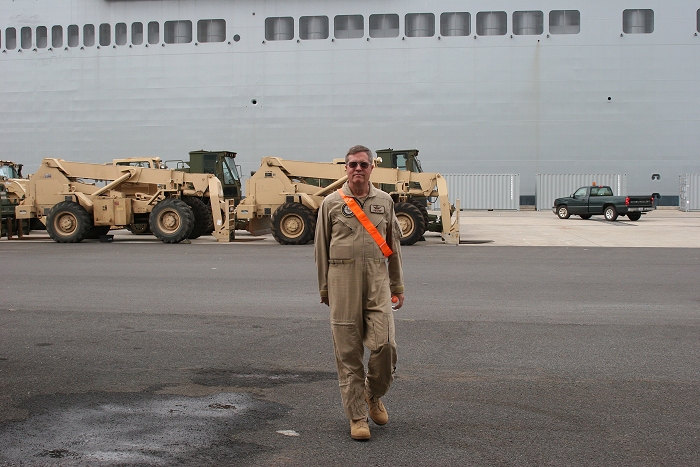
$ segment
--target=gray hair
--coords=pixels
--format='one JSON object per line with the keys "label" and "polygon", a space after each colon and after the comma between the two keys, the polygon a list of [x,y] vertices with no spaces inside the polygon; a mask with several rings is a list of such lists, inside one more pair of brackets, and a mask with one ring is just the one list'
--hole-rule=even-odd
{"label": "gray hair", "polygon": [[355,145],[349,149],[345,157],[346,164],[347,164],[349,155],[354,155],[363,152],[368,155],[369,163],[372,164],[373,160],[373,154],[371,150],[367,147],[362,145]]}

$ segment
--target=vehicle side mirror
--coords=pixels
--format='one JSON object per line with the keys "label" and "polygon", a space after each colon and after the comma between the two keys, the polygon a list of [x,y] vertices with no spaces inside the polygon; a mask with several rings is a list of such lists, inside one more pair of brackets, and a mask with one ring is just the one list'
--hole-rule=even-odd
{"label": "vehicle side mirror", "polygon": [[573,195],[570,195],[570,197],[576,199],[576,195],[575,194],[571,194]]}

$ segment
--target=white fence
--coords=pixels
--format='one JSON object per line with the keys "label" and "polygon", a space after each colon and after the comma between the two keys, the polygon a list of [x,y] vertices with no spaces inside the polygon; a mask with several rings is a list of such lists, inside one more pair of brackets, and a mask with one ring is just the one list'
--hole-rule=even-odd
{"label": "white fence", "polygon": [[679,210],[687,212],[692,211],[700,211],[700,174],[686,174],[680,176],[679,191]]}
{"label": "white fence", "polygon": [[520,211],[520,174],[443,174],[448,186],[450,202],[454,203],[459,198],[462,210],[507,210]]}

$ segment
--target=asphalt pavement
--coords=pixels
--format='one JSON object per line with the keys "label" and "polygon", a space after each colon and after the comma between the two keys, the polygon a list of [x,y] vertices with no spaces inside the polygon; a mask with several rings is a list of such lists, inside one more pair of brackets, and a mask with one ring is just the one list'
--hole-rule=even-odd
{"label": "asphalt pavement", "polygon": [[217,243],[208,237],[173,246],[120,230],[112,243],[55,244],[40,233],[21,241],[0,240],[0,255],[4,273],[0,283],[0,466],[73,466],[422,465],[511,466],[544,465],[618,466],[695,465],[700,457],[700,359],[699,332],[700,214],[657,210],[637,221],[561,220],[550,212],[462,212],[462,245],[443,245],[438,234],[428,234],[425,241],[403,249],[407,290],[405,307],[396,313],[399,361],[394,385],[385,400],[391,419],[383,428],[370,424],[372,440],[353,442],[343,415],[335,373],[327,309],[318,302],[312,246],[279,246],[268,236],[257,240],[241,232],[235,243]]}

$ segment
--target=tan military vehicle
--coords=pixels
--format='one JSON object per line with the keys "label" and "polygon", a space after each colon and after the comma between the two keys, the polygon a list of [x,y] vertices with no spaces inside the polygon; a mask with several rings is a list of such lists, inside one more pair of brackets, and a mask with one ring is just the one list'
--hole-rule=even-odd
{"label": "tan military vehicle", "polygon": [[20,221],[15,218],[15,207],[25,195],[28,181],[22,177],[22,169],[23,165],[12,161],[0,160],[0,237],[6,236],[11,239],[14,235],[21,237],[30,231],[30,221]]}
{"label": "tan military vehicle", "polygon": [[[344,166],[338,163],[321,163],[287,160],[275,157],[264,157],[259,168],[246,183],[246,196],[236,208],[236,219],[247,221],[246,230],[255,235],[270,232],[280,244],[306,244],[314,239],[317,211],[324,197],[338,189],[347,179]],[[396,214],[402,229],[402,244],[409,245],[418,241],[426,230],[426,217],[419,207],[410,202],[413,197],[438,198],[443,239],[449,244],[459,244],[459,201],[456,202],[455,219],[452,219],[452,211],[448,196],[446,180],[438,173],[412,172],[395,168],[374,167],[371,177],[372,183],[382,186],[394,198]],[[389,191],[386,186],[394,186]]]}
{"label": "tan military vehicle", "polygon": [[[38,170],[29,178],[25,195],[15,208],[16,219],[38,219],[45,224],[50,237],[60,243],[79,242],[86,238],[95,238],[106,234],[110,228],[147,223],[156,237],[167,243],[175,243],[202,235],[213,220],[215,228],[213,233],[218,240],[229,241],[233,231],[231,227],[233,204],[229,205],[224,199],[220,182],[215,176],[208,174],[190,174],[179,171],[159,168],[149,168],[127,165],[107,165],[73,162],[52,158],[43,159]],[[211,202],[212,210],[207,207],[206,197]]]}

